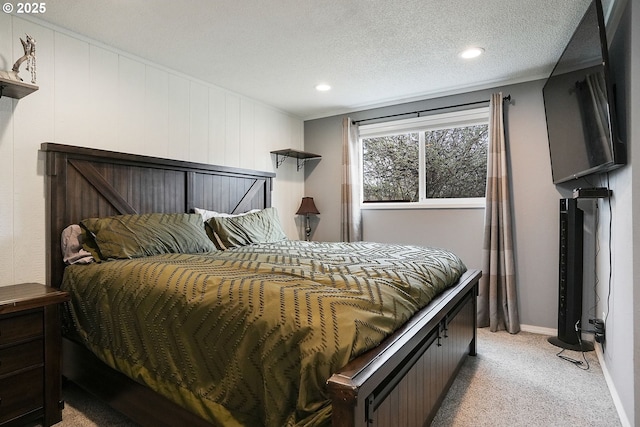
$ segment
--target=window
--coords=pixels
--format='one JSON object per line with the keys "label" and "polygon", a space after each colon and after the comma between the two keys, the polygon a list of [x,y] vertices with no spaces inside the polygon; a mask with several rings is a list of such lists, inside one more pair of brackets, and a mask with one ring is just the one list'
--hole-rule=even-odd
{"label": "window", "polygon": [[484,207],[488,137],[488,119],[489,109],[485,108],[359,126],[360,136],[362,169],[362,191],[364,207],[463,207]]}

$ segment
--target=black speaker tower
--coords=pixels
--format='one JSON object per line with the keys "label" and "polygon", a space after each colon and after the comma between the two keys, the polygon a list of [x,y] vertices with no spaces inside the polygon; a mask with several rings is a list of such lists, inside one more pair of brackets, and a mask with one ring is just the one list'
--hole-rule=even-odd
{"label": "black speaker tower", "polygon": [[581,331],[583,279],[583,211],[577,207],[577,198],[571,199],[560,199],[559,239],[559,287],[558,310],[558,337],[551,337],[547,340],[552,344],[562,348],[578,351],[590,351],[594,349],[592,343],[581,341],[579,337]]}

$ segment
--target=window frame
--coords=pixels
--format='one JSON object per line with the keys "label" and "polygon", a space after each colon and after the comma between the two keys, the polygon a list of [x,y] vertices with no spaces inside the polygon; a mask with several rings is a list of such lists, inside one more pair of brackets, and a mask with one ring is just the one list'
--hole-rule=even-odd
{"label": "window frame", "polygon": [[386,136],[402,133],[424,133],[424,131],[489,124],[489,106],[482,107],[391,121],[363,125],[359,126],[358,144],[360,168],[360,208],[364,210],[397,209],[448,209],[485,208],[485,197],[471,198],[426,198],[425,170],[425,149],[422,137],[420,137],[419,152],[419,160],[420,164],[419,175],[420,200],[416,202],[364,202],[363,197],[364,192],[363,149],[363,139]]}

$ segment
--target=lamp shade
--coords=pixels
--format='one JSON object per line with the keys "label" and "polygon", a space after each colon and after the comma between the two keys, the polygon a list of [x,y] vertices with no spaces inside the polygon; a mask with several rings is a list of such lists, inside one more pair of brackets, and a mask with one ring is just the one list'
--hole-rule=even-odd
{"label": "lamp shade", "polygon": [[303,197],[302,200],[301,204],[296,214],[301,215],[315,214],[319,214],[320,213],[315,205],[314,201],[312,197]]}

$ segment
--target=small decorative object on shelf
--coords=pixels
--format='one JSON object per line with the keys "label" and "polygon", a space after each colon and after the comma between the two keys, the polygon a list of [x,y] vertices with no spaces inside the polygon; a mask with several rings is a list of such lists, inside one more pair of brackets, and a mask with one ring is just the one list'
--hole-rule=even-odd
{"label": "small decorative object on shelf", "polygon": [[[17,60],[14,64],[11,71],[0,71],[0,97],[4,96],[3,95],[18,99],[27,95],[38,89],[36,82],[36,58],[35,53],[36,41],[26,33],[26,40],[20,39],[25,54]],[[25,70],[30,71],[31,77],[31,84],[23,83],[23,79],[19,76],[20,66],[25,60],[27,64]]]}
{"label": "small decorative object on shelf", "polygon": [[308,160],[321,158],[321,156],[316,154],[301,151],[292,149],[283,149],[279,150],[271,151],[271,153],[276,155],[276,168],[278,168],[284,161],[287,157],[292,157],[297,159],[297,170],[299,171],[304,165]]}
{"label": "small decorative object on shelf", "polygon": [[296,214],[299,215],[305,215],[305,240],[308,241],[310,240],[311,229],[310,224],[310,219],[309,215],[314,214],[320,214],[316,206],[312,197],[303,197],[301,204]]}

